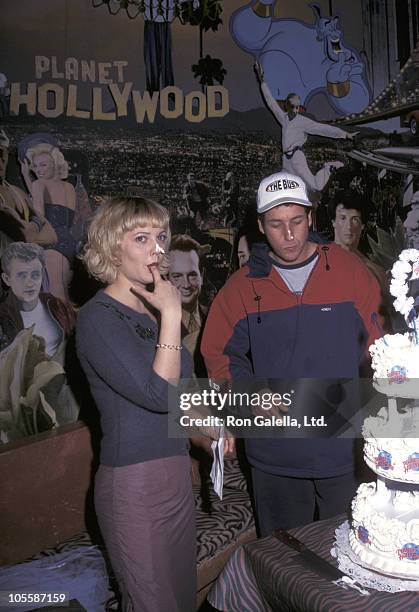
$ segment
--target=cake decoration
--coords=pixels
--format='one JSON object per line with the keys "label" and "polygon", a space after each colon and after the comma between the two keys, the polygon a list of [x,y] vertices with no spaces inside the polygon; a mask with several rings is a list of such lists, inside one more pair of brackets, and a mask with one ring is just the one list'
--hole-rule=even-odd
{"label": "cake decoration", "polygon": [[385,451],[380,451],[378,455],[375,460],[375,462],[376,466],[385,470],[388,470],[393,469],[392,460],[391,454],[389,452]]}
{"label": "cake decoration", "polygon": [[387,406],[383,406],[376,415],[365,418],[363,428],[365,461],[377,475],[377,482],[361,483],[352,502],[352,518],[348,541],[360,565],[385,575],[414,580],[419,578],[419,352],[417,300],[409,294],[411,281],[419,279],[419,250],[407,249],[400,254],[399,259],[393,266],[390,292],[395,297],[394,308],[403,315],[408,327],[408,332],[383,336],[370,347],[373,372],[373,384],[376,389],[387,396]]}
{"label": "cake decoration", "polygon": [[357,531],[358,537],[361,542],[365,544],[371,544],[371,540],[369,538],[369,534],[367,529],[363,526],[359,526]]}
{"label": "cake decoration", "polygon": [[419,472],[419,452],[413,452],[408,458],[408,459],[403,462],[403,467],[404,465],[405,472],[414,471]]}
{"label": "cake decoration", "polygon": [[406,559],[412,561],[418,561],[419,559],[419,545],[412,543],[407,543],[398,551],[400,559]]}
{"label": "cake decoration", "polygon": [[392,271],[392,279],[390,285],[390,294],[397,299],[392,303],[396,311],[402,314],[407,322],[414,307],[415,298],[408,295],[409,291],[409,282],[419,278],[419,250],[415,249],[406,249],[400,254],[399,259],[393,266]]}

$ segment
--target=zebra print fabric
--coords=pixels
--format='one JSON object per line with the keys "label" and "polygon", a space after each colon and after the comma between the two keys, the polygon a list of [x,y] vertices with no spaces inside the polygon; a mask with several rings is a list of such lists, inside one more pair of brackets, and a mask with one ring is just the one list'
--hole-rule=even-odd
{"label": "zebra print fabric", "polygon": [[[331,612],[411,612],[419,611],[419,598],[417,593],[405,592],[394,594],[374,591],[367,597],[363,597],[353,589],[344,590],[306,568],[299,558],[299,554],[272,537],[267,537],[239,547],[231,557],[209,595],[208,600],[218,610],[233,612]],[[294,529],[289,531],[314,551],[333,564],[337,564],[330,554],[334,539],[335,530],[347,517],[341,516]]]}
{"label": "zebra print fabric", "polygon": [[204,499],[200,496],[196,497],[197,545],[197,552],[198,568],[200,563],[213,558],[220,553],[243,533],[251,528],[254,524],[251,504],[248,494],[240,490],[224,489],[222,501],[212,492],[209,499]]}

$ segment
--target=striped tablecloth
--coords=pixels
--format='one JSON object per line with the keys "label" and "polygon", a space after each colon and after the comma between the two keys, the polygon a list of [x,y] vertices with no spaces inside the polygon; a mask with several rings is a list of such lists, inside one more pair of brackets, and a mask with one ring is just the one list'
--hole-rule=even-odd
{"label": "striped tablecloth", "polygon": [[[394,594],[372,591],[370,596],[364,597],[352,589],[344,590],[310,571],[299,560],[299,554],[271,536],[240,546],[232,556],[208,596],[208,600],[216,609],[228,612],[384,612],[412,612],[419,611],[419,593],[405,592]],[[340,516],[291,530],[292,534],[335,566],[336,562],[329,553],[333,545],[335,529],[348,517]]]}

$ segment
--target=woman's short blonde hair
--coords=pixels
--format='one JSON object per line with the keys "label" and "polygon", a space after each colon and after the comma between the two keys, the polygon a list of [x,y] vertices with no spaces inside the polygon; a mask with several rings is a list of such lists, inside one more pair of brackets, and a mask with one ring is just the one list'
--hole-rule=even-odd
{"label": "woman's short blonde hair", "polygon": [[117,263],[118,251],[124,234],[138,227],[150,226],[154,228],[162,228],[168,232],[170,217],[166,208],[152,200],[140,197],[110,198],[102,203],[93,218],[88,231],[88,239],[82,258],[90,274],[97,279],[107,284],[114,282],[117,274]]}
{"label": "woman's short blonde hair", "polygon": [[52,145],[47,143],[40,143],[33,147],[28,149],[26,155],[30,163],[30,169],[34,172],[34,159],[41,154],[46,154],[50,155],[54,163],[56,177],[60,179],[64,179],[68,177],[68,164],[60,150]]}

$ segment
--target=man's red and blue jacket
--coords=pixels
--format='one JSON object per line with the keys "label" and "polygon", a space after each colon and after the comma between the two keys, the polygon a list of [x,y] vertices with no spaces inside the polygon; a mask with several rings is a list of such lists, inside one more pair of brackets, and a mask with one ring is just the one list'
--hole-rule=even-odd
{"label": "man's red and blue jacket", "polygon": [[[276,379],[322,379],[358,377],[360,363],[366,360],[369,346],[381,335],[382,318],[379,314],[381,298],[379,285],[364,263],[355,255],[334,244],[317,245],[318,258],[301,295],[294,294],[284,282],[273,265],[267,244],[255,245],[248,264],[233,274],[217,295],[211,307],[202,339],[201,348],[210,377],[219,380],[267,378]],[[351,472],[354,468],[354,445],[351,439],[252,439],[245,440],[248,460],[252,466],[273,474],[309,478],[331,477]]]}

